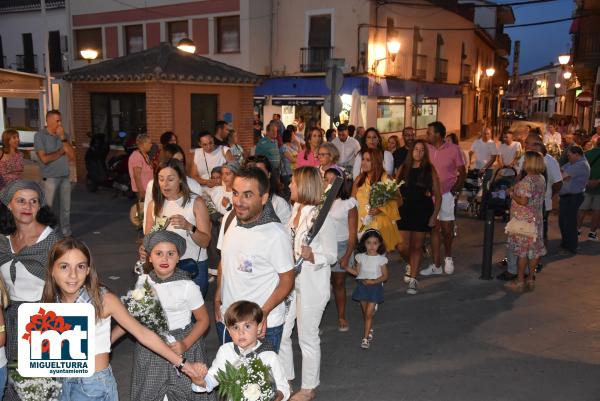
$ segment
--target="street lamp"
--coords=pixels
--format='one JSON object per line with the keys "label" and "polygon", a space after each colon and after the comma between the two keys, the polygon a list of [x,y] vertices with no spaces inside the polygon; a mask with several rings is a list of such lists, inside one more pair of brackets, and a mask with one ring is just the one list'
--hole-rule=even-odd
{"label": "street lamp", "polygon": [[487,77],[490,78],[494,76],[495,74],[495,68],[491,67],[490,67],[485,70],[485,72]]}
{"label": "street lamp", "polygon": [[557,90],[558,89],[561,87],[561,84],[557,82],[557,83],[554,84],[554,86]]}
{"label": "street lamp", "polygon": [[559,55],[558,60],[560,65],[564,66],[568,64],[570,60],[570,55],[568,54],[561,54],[563,55]]}
{"label": "street lamp", "polygon": [[187,38],[183,38],[178,42],[177,47],[180,50],[191,54],[195,53],[196,49],[196,47],[194,43],[191,39]]}
{"label": "street lamp", "polygon": [[542,86],[542,82],[541,80],[537,80],[536,82],[536,86],[540,87]]}
{"label": "street lamp", "polygon": [[85,48],[80,51],[80,56],[81,54],[82,58],[86,60],[88,64],[90,63],[98,57],[98,51],[94,49],[90,48]]}
{"label": "street lamp", "polygon": [[401,45],[399,41],[396,39],[390,39],[387,43],[387,49],[391,59],[393,63],[395,60],[396,55],[399,53]]}
{"label": "street lamp", "polygon": [[563,74],[563,78],[566,80],[567,80],[571,79],[572,75],[573,74],[569,71],[565,71]]}

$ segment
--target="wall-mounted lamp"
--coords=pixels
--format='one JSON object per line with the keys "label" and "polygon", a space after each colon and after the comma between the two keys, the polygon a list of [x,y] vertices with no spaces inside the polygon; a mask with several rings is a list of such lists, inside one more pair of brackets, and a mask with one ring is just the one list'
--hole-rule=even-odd
{"label": "wall-mounted lamp", "polygon": [[177,47],[178,49],[191,54],[195,53],[196,49],[196,47],[194,43],[191,39],[187,38],[183,38],[178,42]]}
{"label": "wall-mounted lamp", "polygon": [[570,55],[568,54],[561,54],[563,55],[559,55],[558,58],[559,64],[563,66],[568,64],[570,60]]}
{"label": "wall-mounted lamp", "polygon": [[87,48],[80,51],[80,53],[81,57],[88,62],[88,65],[90,63],[98,57],[98,51],[94,49],[90,48]]}
{"label": "wall-mounted lamp", "polygon": [[491,67],[490,67],[485,70],[486,76],[490,78],[494,76],[495,74],[495,68]]}
{"label": "wall-mounted lamp", "polygon": [[557,82],[557,83],[554,84],[554,86],[557,90],[558,89],[561,87],[561,84]]}
{"label": "wall-mounted lamp", "polygon": [[566,71],[563,73],[563,77],[566,81],[567,80],[571,79],[572,75],[571,71]]}

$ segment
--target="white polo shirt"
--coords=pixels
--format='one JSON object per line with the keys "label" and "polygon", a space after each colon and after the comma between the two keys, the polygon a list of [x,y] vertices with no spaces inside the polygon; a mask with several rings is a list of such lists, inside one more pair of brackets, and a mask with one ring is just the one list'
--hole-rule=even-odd
{"label": "white polo shirt", "polygon": [[[280,223],[274,222],[255,226],[251,228],[238,227],[236,217],[231,222],[225,236],[223,232],[225,224],[221,225],[217,247],[222,252],[221,265],[221,313],[224,314],[228,307],[233,303],[240,300],[246,300],[254,302],[262,306],[272,294],[279,283],[279,274],[285,273],[293,269],[294,265],[291,237],[285,227]],[[284,324],[285,308],[283,301],[268,314],[267,327],[276,327]],[[223,217],[223,222],[227,221],[228,216],[232,211]]]}
{"label": "white polo shirt", "polygon": [[475,169],[480,169],[484,167],[489,161],[493,157],[499,154],[499,152],[495,142],[492,140],[485,142],[481,139],[478,139],[472,143],[471,149],[474,153],[476,158],[475,165]]}
{"label": "white polo shirt", "polygon": [[351,166],[354,164],[354,160],[356,156],[360,151],[361,147],[359,142],[355,138],[348,136],[346,140],[342,142],[338,136],[330,142],[339,150],[340,156],[337,164],[341,166]]}

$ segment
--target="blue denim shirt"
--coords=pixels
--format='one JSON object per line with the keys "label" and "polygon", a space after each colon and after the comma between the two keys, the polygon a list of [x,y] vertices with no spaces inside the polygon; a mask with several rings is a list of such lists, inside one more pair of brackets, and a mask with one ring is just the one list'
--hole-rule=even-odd
{"label": "blue denim shirt", "polygon": [[585,157],[581,157],[579,160],[573,163],[570,162],[562,167],[562,171],[571,177],[563,181],[563,185],[560,191],[559,195],[576,194],[583,193],[587,184],[590,174],[590,167]]}

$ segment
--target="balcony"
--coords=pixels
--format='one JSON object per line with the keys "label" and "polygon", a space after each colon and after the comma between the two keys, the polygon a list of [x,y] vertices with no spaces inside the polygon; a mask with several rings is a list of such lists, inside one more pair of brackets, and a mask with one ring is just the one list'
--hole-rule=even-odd
{"label": "balcony", "polygon": [[413,70],[413,78],[419,80],[425,80],[427,76],[427,56],[425,55],[417,54],[416,56],[416,60],[413,65],[414,65]]}
{"label": "balcony", "polygon": [[304,73],[308,73],[323,72],[327,71],[327,61],[331,59],[333,54],[333,47],[309,47],[300,49],[300,71]]}
{"label": "balcony", "polygon": [[436,75],[435,80],[438,82],[446,82],[448,78],[448,60],[446,59],[438,58],[437,60]]}
{"label": "balcony", "polygon": [[23,72],[36,73],[38,70],[38,64],[37,55],[33,54],[33,65],[27,65],[26,63],[26,59],[25,55],[16,55],[16,60],[15,67],[16,65],[16,70]]}
{"label": "balcony", "polygon": [[471,65],[469,64],[462,64],[462,71],[461,82],[464,83],[471,83],[472,81],[472,72]]}

